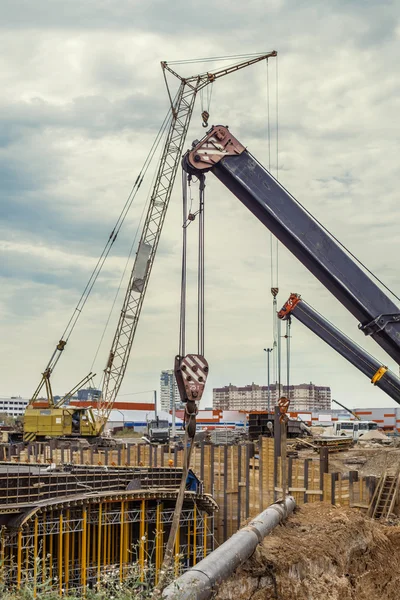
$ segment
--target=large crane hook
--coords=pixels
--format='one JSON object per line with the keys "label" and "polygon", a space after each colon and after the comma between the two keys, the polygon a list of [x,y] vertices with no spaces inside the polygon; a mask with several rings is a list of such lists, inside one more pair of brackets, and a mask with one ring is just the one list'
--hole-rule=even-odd
{"label": "large crane hook", "polygon": [[204,356],[199,354],[189,354],[185,356],[176,356],[174,371],[178,389],[183,403],[185,404],[185,411],[184,420],[189,439],[194,439],[196,429],[196,416],[198,412],[198,407],[203,394],[209,370],[208,363]]}
{"label": "large crane hook", "polygon": [[201,116],[203,120],[202,126],[205,128],[208,127],[209,114],[206,110],[202,112]]}

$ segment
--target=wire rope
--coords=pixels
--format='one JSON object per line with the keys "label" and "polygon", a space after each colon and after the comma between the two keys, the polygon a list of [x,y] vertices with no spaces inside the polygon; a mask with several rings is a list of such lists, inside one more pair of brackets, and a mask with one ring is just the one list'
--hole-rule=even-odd
{"label": "wire rope", "polygon": [[255,58],[267,54],[267,52],[262,52],[260,53],[255,53],[232,55],[228,55],[213,57],[202,57],[194,59],[181,60],[173,61],[166,61],[166,65],[173,65],[194,64],[203,62],[204,63],[208,62],[223,61],[238,59]]}
{"label": "wire rope", "polygon": [[290,378],[291,356],[291,342],[290,344],[291,336],[291,319],[289,318],[286,322],[286,359],[287,381],[287,396],[290,401]]}
{"label": "wire rope", "polygon": [[68,341],[76,325],[80,315],[86,303],[102,269],[112,247],[115,242],[134,200],[156,152],[169,121],[171,117],[171,110],[169,109],[165,117],[140,171],[113,228],[87,283],[62,335],[62,339]]}
{"label": "wire rope", "polygon": [[200,178],[199,195],[199,218],[198,241],[198,354],[203,355],[204,353],[204,309],[205,311],[204,302],[204,248],[204,206],[205,196],[204,192],[205,186],[205,177],[203,173]]}
{"label": "wire rope", "polygon": [[267,129],[268,151],[268,170],[271,171],[271,141],[270,118],[270,100],[269,77],[269,61],[267,58],[266,62],[267,76]]}
{"label": "wire rope", "polygon": [[135,233],[123,271],[119,283],[118,288],[114,297],[101,337],[91,365],[90,371],[93,371],[94,364],[96,360],[112,315],[117,300],[119,295],[126,272],[133,250],[135,246],[139,231],[141,230],[141,227],[145,213],[145,212],[148,207],[155,179],[156,179],[157,172],[155,171],[149,191],[146,202],[144,204],[138,225],[136,229]]}
{"label": "wire rope", "polygon": [[[392,290],[373,272],[353,253],[325,226],[297,199],[271,174],[271,176],[276,182],[295,203],[302,208],[313,221],[323,230],[350,256],[373,278],[380,283],[380,285],[396,298],[396,300],[400,301],[400,297]],[[253,160],[262,167],[261,163],[252,155]]]}
{"label": "wire rope", "polygon": [[186,323],[186,303],[187,283],[186,279],[187,267],[187,221],[188,217],[187,210],[187,196],[188,180],[186,172],[182,168],[182,196],[183,200],[182,205],[182,235],[181,284],[180,318],[179,347],[179,356],[185,356]]}

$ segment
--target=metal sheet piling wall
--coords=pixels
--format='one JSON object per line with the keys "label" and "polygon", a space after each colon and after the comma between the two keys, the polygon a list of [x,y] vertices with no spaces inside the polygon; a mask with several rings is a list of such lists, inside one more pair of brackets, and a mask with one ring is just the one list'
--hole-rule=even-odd
{"label": "metal sheet piling wall", "polygon": [[[205,492],[213,495],[219,506],[219,510],[215,518],[215,532],[217,543],[223,541],[237,530],[243,520],[260,512],[278,497],[282,489],[282,475],[280,451],[272,438],[260,437],[257,443],[250,442],[239,445],[223,446],[202,445],[193,449],[191,467],[202,479]],[[172,464],[171,470],[182,467],[183,451],[174,452],[171,448],[162,446],[152,447],[145,444],[127,444],[118,450],[90,448],[78,451],[64,445],[62,450],[50,445],[32,444],[26,449],[18,448],[12,455],[11,461],[26,464],[62,464],[62,460],[77,465],[87,465],[115,467],[131,467],[140,466],[165,468]],[[297,504],[321,500],[332,500],[332,491],[334,487],[335,500],[348,506],[351,494],[357,504],[364,504],[368,501],[365,481],[356,479],[349,482],[349,475],[338,474],[334,484],[327,474],[327,457],[322,458],[316,453],[315,458],[299,459],[289,457],[287,461],[287,479],[289,490],[295,497]],[[21,478],[17,489],[8,488],[9,501],[33,500],[34,493],[39,494],[32,485],[32,476],[27,475],[25,479]],[[59,495],[70,486],[57,481],[52,488],[52,493]],[[100,480],[108,475],[104,472],[87,478],[86,484],[91,485],[94,478],[101,487]],[[121,478],[114,474],[116,490],[123,484],[123,475],[121,470]],[[163,473],[153,481],[154,485],[163,485]],[[0,489],[3,484],[0,471]]]}

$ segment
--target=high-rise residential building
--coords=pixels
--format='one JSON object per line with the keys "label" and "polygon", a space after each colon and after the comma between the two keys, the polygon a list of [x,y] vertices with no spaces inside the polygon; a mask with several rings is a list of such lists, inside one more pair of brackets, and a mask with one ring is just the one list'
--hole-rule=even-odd
{"label": "high-rise residential building", "polygon": [[161,409],[168,412],[172,409],[174,401],[176,408],[180,408],[181,404],[181,400],[176,381],[174,371],[172,370],[165,370],[161,372],[160,379],[160,389]]}
{"label": "high-rise residential building", "polygon": [[286,385],[271,384],[268,391],[268,386],[260,386],[254,383],[241,387],[231,385],[213,389],[213,408],[224,410],[268,410],[268,394],[269,396],[269,407],[272,411],[281,396],[290,397],[290,410],[295,411],[329,410],[331,407],[331,389],[327,386],[318,386],[310,382],[309,384],[289,385],[289,391]]}

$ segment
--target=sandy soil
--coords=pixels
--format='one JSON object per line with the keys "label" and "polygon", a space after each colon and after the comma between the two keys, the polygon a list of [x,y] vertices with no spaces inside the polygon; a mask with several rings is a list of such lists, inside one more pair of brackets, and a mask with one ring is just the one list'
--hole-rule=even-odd
{"label": "sandy soil", "polygon": [[[329,455],[329,472],[336,472],[347,473],[351,470],[357,470],[362,476],[371,475],[380,476],[386,468],[390,471],[394,473],[400,464],[400,448],[383,446],[376,444],[366,447],[359,444],[344,452],[333,453]],[[312,450],[301,450],[299,453],[299,458],[316,458],[317,454]]]}
{"label": "sandy soil", "polygon": [[215,598],[220,600],[398,600],[400,596],[400,526],[389,527],[367,518],[355,509],[338,509],[322,502],[303,506],[282,525],[266,538],[246,564],[238,570],[232,578],[222,584]]}

